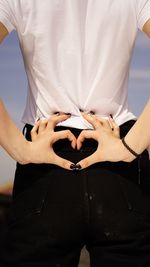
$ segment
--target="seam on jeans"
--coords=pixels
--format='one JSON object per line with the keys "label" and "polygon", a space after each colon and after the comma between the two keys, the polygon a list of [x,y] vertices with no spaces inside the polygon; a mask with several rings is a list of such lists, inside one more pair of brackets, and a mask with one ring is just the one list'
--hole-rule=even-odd
{"label": "seam on jeans", "polygon": [[123,199],[124,197],[125,205],[126,205],[128,210],[131,211],[133,208],[131,204],[128,199],[127,195],[124,189],[123,190],[123,186],[119,178],[120,178],[119,176],[118,179],[117,179],[120,186],[120,190],[122,193]]}
{"label": "seam on jeans", "polygon": [[141,154],[138,159],[138,183],[140,186],[141,182]]}
{"label": "seam on jeans", "polygon": [[85,225],[88,232],[89,229],[90,220],[90,216],[89,201],[89,197],[88,182],[88,178],[86,172],[86,170],[83,170],[83,176],[84,174],[83,181],[84,197],[84,211]]}

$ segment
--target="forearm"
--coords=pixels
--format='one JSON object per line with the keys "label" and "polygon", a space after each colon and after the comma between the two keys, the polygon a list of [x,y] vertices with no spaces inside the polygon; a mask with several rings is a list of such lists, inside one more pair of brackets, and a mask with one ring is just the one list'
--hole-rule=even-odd
{"label": "forearm", "polygon": [[[138,154],[141,154],[144,150],[150,146],[150,107],[150,99],[147,104],[144,109],[144,110],[140,116],[137,121],[125,137],[125,141],[128,145],[130,147]],[[128,154],[129,156],[129,161],[132,161],[135,157],[129,152]],[[124,152],[125,154],[125,149]],[[131,154],[130,156],[129,153]]]}
{"label": "forearm", "polygon": [[28,151],[29,143],[24,137],[20,130],[19,130],[11,119],[4,106],[1,100],[0,101],[0,144],[7,152],[12,158],[19,162],[23,164],[28,163]]}

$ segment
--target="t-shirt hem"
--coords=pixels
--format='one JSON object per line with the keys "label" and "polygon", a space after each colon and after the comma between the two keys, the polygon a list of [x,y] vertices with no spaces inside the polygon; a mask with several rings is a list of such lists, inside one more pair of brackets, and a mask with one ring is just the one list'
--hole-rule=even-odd
{"label": "t-shirt hem", "polygon": [[[57,124],[57,126],[61,126],[66,127],[80,129],[84,130],[89,129],[93,129],[93,126],[84,119],[79,118],[75,117],[76,118],[66,120],[66,121],[61,122]],[[135,120],[137,119],[136,116],[135,116],[131,113],[132,114],[123,117],[119,117],[115,118],[114,119],[117,125],[120,126],[126,122],[131,120]],[[35,124],[32,120],[30,121],[23,118],[22,121],[23,124],[29,124],[33,126]]]}

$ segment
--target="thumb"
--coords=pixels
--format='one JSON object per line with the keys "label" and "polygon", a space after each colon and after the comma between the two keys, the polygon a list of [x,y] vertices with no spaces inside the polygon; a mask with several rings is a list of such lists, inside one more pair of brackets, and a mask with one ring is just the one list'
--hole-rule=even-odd
{"label": "thumb", "polygon": [[99,155],[98,157],[98,153],[96,150],[93,154],[85,158],[76,164],[76,165],[80,165],[81,166],[81,170],[86,168],[92,165],[93,164],[98,163],[96,162],[101,162],[100,157]]}
{"label": "thumb", "polygon": [[53,157],[53,161],[52,164],[54,164],[65,169],[70,170],[72,169],[70,167],[73,163],[74,165],[74,163],[70,161],[60,157],[54,153]]}

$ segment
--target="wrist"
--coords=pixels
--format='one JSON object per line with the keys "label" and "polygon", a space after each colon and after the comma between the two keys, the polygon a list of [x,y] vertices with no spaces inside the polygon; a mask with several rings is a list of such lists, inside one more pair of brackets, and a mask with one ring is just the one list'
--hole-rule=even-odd
{"label": "wrist", "polygon": [[24,165],[27,164],[32,163],[31,154],[32,156],[31,151],[32,153],[32,148],[31,144],[32,142],[26,140],[24,143],[24,144],[19,154],[19,159],[17,160],[20,164]]}
{"label": "wrist", "polygon": [[118,144],[120,148],[119,153],[120,153],[120,157],[121,159],[119,160],[126,162],[130,162],[134,160],[136,158],[135,155],[134,155],[126,148],[121,139],[120,139],[118,143]]}

